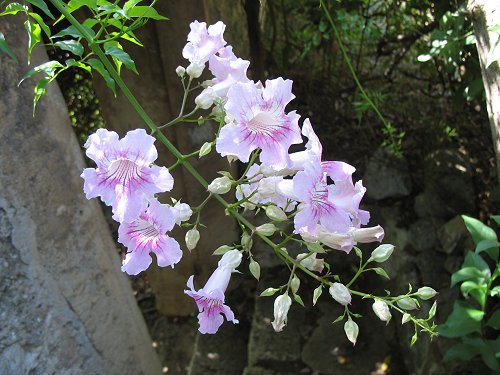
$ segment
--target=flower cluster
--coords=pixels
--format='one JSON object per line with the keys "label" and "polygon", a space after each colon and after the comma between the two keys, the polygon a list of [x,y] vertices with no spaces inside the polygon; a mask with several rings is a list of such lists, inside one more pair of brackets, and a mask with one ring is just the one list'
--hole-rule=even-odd
{"label": "flower cluster", "polygon": [[96,168],[86,168],[81,176],[84,180],[84,191],[88,199],[99,197],[107,205],[112,207],[113,219],[120,223],[118,241],[127,247],[128,251],[121,269],[131,275],[135,275],[147,269],[152,261],[151,252],[155,253],[159,267],[173,266],[181,260],[182,252],[178,243],[166,234],[177,223],[188,220],[191,215],[191,209],[187,204],[178,202],[173,206],[162,204],[155,198],[155,194],[170,191],[173,187],[174,181],[167,168],[152,165],[158,155],[154,143],[155,139],[142,129],[130,131],[120,140],[117,133],[101,129],[90,136],[86,144],[86,155],[96,163]]}
{"label": "flower cluster", "polygon": [[[238,210],[263,210],[271,221],[254,228],[249,224],[242,225],[243,232],[240,244],[223,245],[213,253],[223,256],[204,287],[195,290],[194,276],[189,277],[185,294],[194,299],[199,311],[198,317],[200,333],[216,333],[225,319],[238,324],[233,312],[225,303],[225,293],[231,278],[245,255],[249,258],[249,270],[258,280],[261,266],[252,258],[252,236],[268,237],[277,233],[287,238],[274,248],[286,262],[293,265],[288,283],[278,288],[267,288],[262,295],[270,296],[281,290],[275,301],[273,328],[279,332],[285,327],[292,299],[303,305],[297,293],[301,283],[295,272],[298,268],[321,282],[314,292],[313,305],[319,297],[323,287],[327,286],[331,297],[345,308],[345,313],[337,320],[347,318],[344,329],[349,340],[355,344],[359,329],[349,310],[352,296],[349,287],[363,271],[372,271],[385,275],[383,268],[367,268],[372,262],[381,263],[391,256],[395,246],[388,244],[378,246],[364,264],[362,251],[354,246],[358,243],[382,242],[384,231],[380,226],[366,227],[370,218],[370,213],[359,207],[366,190],[361,181],[353,181],[354,167],[344,162],[324,160],[322,145],[309,119],[301,121],[298,112],[285,109],[293,99],[292,81],[278,78],[255,83],[246,76],[249,62],[237,57],[223,38],[225,26],[221,21],[207,27],[206,23],[194,21],[182,54],[189,62],[188,66],[175,69],[185,87],[185,98],[192,90],[190,84],[202,75],[207,64],[213,78],[201,84],[202,90],[195,99],[196,107],[189,115],[182,114],[165,126],[184,121],[200,109],[213,109],[209,118],[217,119],[220,125],[215,139],[185,157],[208,155],[213,145],[220,156],[247,164],[245,172],[238,180],[225,171],[208,185],[209,196],[199,207],[191,209],[187,204],[178,202],[173,205],[161,204],[154,195],[172,190],[174,181],[167,168],[154,165],[157,155],[154,139],[141,129],[131,131],[120,141],[116,133],[101,129],[89,137],[86,153],[98,166],[83,170],[84,188],[87,198],[99,197],[113,209],[113,218],[120,223],[118,240],[128,248],[122,267],[123,271],[133,275],[147,269],[152,262],[151,253],[155,254],[159,267],[173,266],[181,260],[182,252],[179,243],[167,234],[174,226],[189,220],[194,210],[198,219],[185,224],[189,229],[184,237],[189,251],[194,250],[200,238],[198,227],[202,207],[215,194],[226,194],[234,188],[237,202],[226,208],[244,224]],[[317,256],[326,251],[324,247],[349,253],[353,248],[360,259],[360,267],[350,282],[345,285],[330,272],[328,263]],[[374,299],[373,311],[384,322],[391,320],[390,308],[409,310],[417,307],[419,297],[435,292],[430,288],[412,294],[411,289],[407,294],[395,297],[376,297],[358,292],[352,293]],[[281,246],[295,236],[294,240],[309,250],[293,259]],[[415,325],[432,332],[427,324],[427,320],[414,321]],[[293,233],[288,235],[283,228],[289,223],[293,225]],[[186,75],[190,81],[185,84]]]}

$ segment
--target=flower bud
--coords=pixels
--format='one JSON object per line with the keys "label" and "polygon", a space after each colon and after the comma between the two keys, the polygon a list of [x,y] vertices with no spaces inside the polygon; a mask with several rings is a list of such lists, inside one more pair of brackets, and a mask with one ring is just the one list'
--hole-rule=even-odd
{"label": "flower bud", "polygon": [[199,156],[200,158],[210,153],[212,148],[212,143],[210,142],[205,142],[200,149],[199,154]]}
{"label": "flower bud", "polygon": [[329,292],[334,299],[339,303],[345,306],[351,303],[351,295],[349,289],[341,283],[335,282],[331,286],[330,285]]}
{"label": "flower bud", "polygon": [[203,109],[207,109],[211,107],[213,103],[214,95],[212,88],[207,88],[201,92],[195,99],[195,104],[199,107]]}
{"label": "flower bud", "polygon": [[193,250],[196,246],[200,238],[200,234],[198,230],[195,228],[193,228],[186,232],[185,239],[186,245],[189,251]]}
{"label": "flower bud", "polygon": [[232,184],[232,182],[230,178],[226,176],[216,178],[212,181],[208,187],[208,191],[212,193],[219,194],[224,194],[230,191]]}
{"label": "flower bud", "polygon": [[355,345],[359,332],[359,328],[357,324],[349,317],[347,321],[344,325],[344,330],[349,341],[350,341]]}
{"label": "flower bud", "polygon": [[356,242],[363,243],[368,243],[377,241],[381,242],[384,237],[384,229],[379,225],[374,227],[362,228],[357,228],[353,230],[351,234]]}
{"label": "flower bud", "polygon": [[186,69],[184,67],[180,66],[178,66],[175,71],[177,75],[181,78],[185,75],[186,71]]}
{"label": "flower bud", "polygon": [[374,250],[373,251],[369,260],[370,261],[374,261],[380,263],[385,262],[391,255],[394,249],[394,245],[388,244],[384,244],[379,246]]}
{"label": "flower bud", "polygon": [[308,253],[302,253],[297,255],[296,259],[300,262],[300,264],[311,271],[317,272],[321,273],[323,271],[324,267],[324,260],[322,259],[316,259],[317,254],[315,253],[307,257]]}
{"label": "flower bud", "polygon": [[295,274],[291,281],[290,286],[293,293],[296,294],[300,286],[300,280]]}
{"label": "flower bud", "polygon": [[247,251],[251,249],[253,244],[253,241],[250,235],[247,234],[249,233],[244,232],[241,238],[241,244],[243,248],[243,250]]}
{"label": "flower bud", "polygon": [[284,211],[280,208],[276,206],[272,205],[266,207],[265,212],[266,214],[271,220],[276,221],[283,221],[287,220],[287,216]]}
{"label": "flower bud", "polygon": [[413,299],[409,297],[405,297],[403,298],[396,301],[396,302],[399,307],[405,310],[412,310],[417,308],[417,305]]}
{"label": "flower bud", "polygon": [[374,312],[380,320],[381,320],[388,323],[392,317],[388,306],[387,303],[381,300],[377,300],[373,303],[372,308]]}
{"label": "flower bud", "polygon": [[274,321],[271,323],[275,331],[278,332],[282,331],[287,322],[287,315],[292,302],[288,294],[284,294],[277,297],[274,303]]}
{"label": "flower bud", "polygon": [[275,225],[271,223],[266,223],[264,224],[259,226],[255,228],[256,233],[258,233],[265,236],[269,236],[273,235],[276,230],[277,229]]}
{"label": "flower bud", "polygon": [[429,287],[422,287],[420,288],[419,288],[416,294],[417,296],[418,297],[424,300],[427,300],[434,297],[437,293],[433,288]]}
{"label": "flower bud", "polygon": [[191,78],[196,78],[200,77],[205,67],[205,64],[202,64],[193,62],[187,67],[186,72]]}

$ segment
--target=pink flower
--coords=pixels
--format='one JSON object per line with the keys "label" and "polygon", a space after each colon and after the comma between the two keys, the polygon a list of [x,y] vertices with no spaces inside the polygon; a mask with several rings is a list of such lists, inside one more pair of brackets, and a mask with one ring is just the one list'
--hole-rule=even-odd
{"label": "pink flower", "polygon": [[216,333],[223,322],[223,314],[229,322],[230,321],[236,324],[239,320],[236,320],[232,311],[224,302],[225,298],[224,294],[229,283],[231,275],[239,265],[241,263],[242,255],[238,250],[232,250],[225,253],[219,262],[217,268],[210,277],[204,287],[198,291],[194,290],[193,275],[188,279],[187,286],[191,289],[183,291],[188,295],[194,299],[199,310],[198,318],[200,326],[199,331],[203,334],[207,333],[212,334]]}
{"label": "pink flower", "polygon": [[285,107],[294,97],[291,91],[292,81],[279,78],[272,80],[267,80],[264,88],[260,89],[252,82],[234,84],[228,91],[228,100],[225,106],[227,116],[235,121],[222,127],[216,142],[216,150],[223,156],[233,156],[244,162],[248,162],[251,151],[261,149],[260,159],[263,164],[277,168],[283,168],[291,166],[291,162],[288,152],[289,147],[293,144],[302,143],[298,121],[299,116],[295,111],[285,114]]}
{"label": "pink flower", "polygon": [[301,202],[298,208],[299,211],[294,218],[295,233],[306,232],[311,235],[316,235],[318,223],[328,231],[345,233],[351,225],[351,221],[348,212],[343,208],[338,206],[332,198],[335,194],[336,186],[327,184],[327,173],[324,173],[320,164],[312,163],[307,165],[304,170],[297,173],[293,179],[293,193],[299,202]]}
{"label": "pink flower", "polygon": [[152,261],[150,253],[152,252],[156,255],[158,266],[162,267],[171,266],[179,262],[182,256],[182,252],[178,243],[172,238],[165,234],[174,227],[176,219],[175,213],[169,205],[160,204],[156,199],[152,199],[147,209],[141,213],[137,219],[129,223],[121,223],[118,232],[119,236],[118,241],[126,246],[128,250],[121,269],[125,272],[131,275],[135,275],[147,269]]}
{"label": "pink flower", "polygon": [[182,52],[183,57],[189,60],[191,63],[186,70],[191,77],[196,78],[200,76],[203,71],[205,64],[209,59],[213,55],[226,44],[225,40],[223,38],[223,33],[225,29],[225,25],[220,21],[215,24],[208,27],[205,22],[194,21],[190,25],[191,30],[187,37],[188,42]]}
{"label": "pink flower", "polygon": [[84,180],[84,191],[88,199],[100,196],[103,202],[113,208],[113,218],[119,222],[129,222],[135,220],[144,209],[147,198],[153,197],[154,194],[171,190],[174,182],[166,167],[151,166],[158,156],[154,144],[155,138],[146,134],[145,130],[141,129],[129,131],[123,139],[119,140],[117,133],[101,129],[90,136],[86,144],[86,155],[96,162],[97,168],[86,168],[81,176]]}

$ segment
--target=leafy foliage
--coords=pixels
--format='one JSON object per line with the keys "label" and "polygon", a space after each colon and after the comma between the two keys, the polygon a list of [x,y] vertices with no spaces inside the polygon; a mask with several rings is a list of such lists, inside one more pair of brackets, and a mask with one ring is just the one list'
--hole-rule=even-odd
{"label": "leafy foliage", "polygon": [[[464,300],[455,302],[452,312],[445,323],[438,328],[440,334],[445,337],[454,338],[460,338],[461,342],[450,348],[443,359],[448,360],[458,360],[467,361],[479,355],[483,362],[495,372],[500,371],[500,362],[498,357],[500,353],[500,337],[498,333],[500,326],[500,310],[497,305],[493,306],[494,301],[498,299],[499,286],[495,285],[496,278],[500,275],[499,245],[495,231],[478,220],[467,216],[463,216],[464,221],[476,245],[475,251],[469,251],[460,269],[451,276],[451,287],[460,283],[460,290]],[[484,258],[484,254],[488,255],[491,267],[488,263],[488,259]]]}

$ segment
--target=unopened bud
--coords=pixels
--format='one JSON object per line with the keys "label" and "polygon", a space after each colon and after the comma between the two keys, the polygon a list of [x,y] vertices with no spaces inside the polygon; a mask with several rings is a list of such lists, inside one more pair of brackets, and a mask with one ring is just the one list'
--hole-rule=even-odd
{"label": "unopened bud", "polygon": [[372,308],[374,312],[380,320],[381,320],[388,323],[392,317],[388,306],[387,303],[381,300],[377,300],[373,303]]}
{"label": "unopened bud", "polygon": [[284,294],[277,297],[274,303],[274,320],[272,323],[273,329],[278,332],[282,331],[287,322],[287,315],[292,302],[288,294]]}
{"label": "unopened bud", "polygon": [[199,154],[199,156],[200,158],[210,153],[212,148],[212,143],[210,142],[205,142],[200,149]]}
{"label": "unopened bud", "polygon": [[266,223],[255,228],[255,231],[260,234],[265,236],[269,236],[273,235],[276,230],[277,229],[275,225],[271,223]]}
{"label": "unopened bud", "polygon": [[243,233],[242,237],[241,238],[241,244],[243,248],[243,250],[247,251],[250,250],[253,244],[253,241],[250,235],[247,234],[249,233]]}
{"label": "unopened bud", "polygon": [[412,310],[417,308],[417,305],[413,299],[409,297],[405,297],[403,298],[396,301],[396,302],[399,307],[405,310]]}
{"label": "unopened bud", "polygon": [[353,345],[355,345],[359,332],[359,328],[357,324],[349,317],[347,321],[344,325],[344,330],[349,341],[353,343]]}
{"label": "unopened bud", "polygon": [[341,283],[335,282],[331,286],[330,285],[329,292],[334,299],[339,303],[345,306],[351,303],[351,295],[349,289]]}
{"label": "unopened bud", "polygon": [[212,88],[207,88],[201,92],[195,99],[195,104],[199,107],[203,109],[207,109],[211,107],[213,103],[214,95]]}
{"label": "unopened bud", "polygon": [[380,263],[385,262],[391,255],[394,249],[394,245],[388,244],[384,244],[379,246],[374,250],[373,251],[369,260],[370,261],[374,261]]}
{"label": "unopened bud", "polygon": [[300,286],[300,280],[295,274],[291,281],[290,286],[293,293],[296,294]]}
{"label": "unopened bud", "polygon": [[232,184],[232,182],[230,178],[226,176],[216,178],[212,181],[208,187],[208,191],[212,193],[219,194],[224,194],[230,191]]}
{"label": "unopened bud", "polygon": [[287,220],[287,216],[284,211],[280,208],[276,206],[272,205],[266,207],[265,212],[266,214],[271,220],[276,221],[283,221]]}
{"label": "unopened bud", "polygon": [[191,78],[196,78],[200,77],[205,67],[205,64],[194,63],[194,62],[187,67],[186,72]]}
{"label": "unopened bud", "polygon": [[381,242],[384,236],[384,229],[379,225],[374,227],[362,228],[357,228],[352,231],[352,235],[355,241],[361,243],[368,243],[377,241]]}
{"label": "unopened bud", "polygon": [[312,271],[321,273],[323,271],[324,267],[324,260],[322,259],[318,259],[316,258],[317,254],[315,252],[311,255],[307,256],[309,254],[303,253],[300,254],[295,258],[299,261],[301,265]]}
{"label": "unopened bud", "polygon": [[185,75],[186,71],[186,69],[184,67],[180,66],[178,66],[175,71],[177,75],[181,78]]}
{"label": "unopened bud", "polygon": [[200,234],[198,230],[195,228],[193,228],[186,232],[185,239],[186,245],[189,251],[193,250],[196,246],[200,238]]}
{"label": "unopened bud", "polygon": [[437,293],[433,288],[429,287],[422,287],[420,288],[419,288],[416,294],[417,296],[418,297],[424,300],[427,300],[434,297]]}

